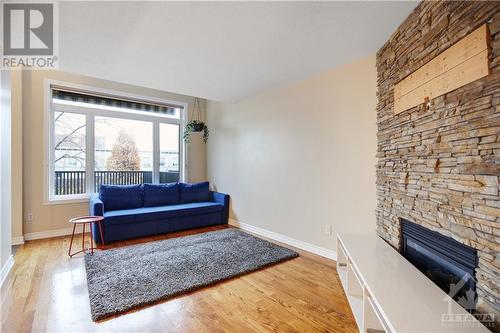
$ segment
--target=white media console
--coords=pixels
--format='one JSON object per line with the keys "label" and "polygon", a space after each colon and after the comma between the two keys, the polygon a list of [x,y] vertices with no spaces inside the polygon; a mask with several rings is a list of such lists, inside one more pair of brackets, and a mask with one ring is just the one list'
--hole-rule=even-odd
{"label": "white media console", "polygon": [[401,333],[405,332],[432,333],[445,332],[490,333],[490,331],[474,318],[394,249],[377,235],[337,235],[337,270],[360,332],[371,333]]}

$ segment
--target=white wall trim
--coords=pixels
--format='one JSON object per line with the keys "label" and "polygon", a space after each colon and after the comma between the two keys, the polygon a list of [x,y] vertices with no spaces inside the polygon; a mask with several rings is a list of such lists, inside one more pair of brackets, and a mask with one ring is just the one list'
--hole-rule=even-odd
{"label": "white wall trim", "polygon": [[[309,243],[286,236],[258,227],[243,223],[233,219],[229,219],[229,224],[236,227],[279,242],[304,250],[333,260],[337,260],[337,255],[336,251],[328,249]],[[56,230],[27,233],[24,236],[24,241],[56,237],[70,235],[72,232],[72,228],[65,228]]]}
{"label": "white wall trim", "polygon": [[258,227],[249,224],[243,223],[233,219],[229,219],[229,224],[239,228],[276,241],[298,248],[333,260],[337,260],[337,255],[336,251],[328,249],[283,235]]}
{"label": "white wall trim", "polygon": [[28,240],[32,240],[48,238],[64,236],[69,235],[72,233],[72,228],[63,228],[65,229],[61,229],[46,231],[27,233],[24,235],[24,239],[28,241]]}
{"label": "white wall trim", "polygon": [[2,285],[12,268],[14,264],[14,258],[12,254],[11,254],[3,266],[1,270],[0,277],[0,286],[2,286]]}
{"label": "white wall trim", "polygon": [[12,237],[11,244],[11,245],[15,246],[13,245],[20,245],[24,244],[24,237],[22,236],[15,236],[17,237]]}

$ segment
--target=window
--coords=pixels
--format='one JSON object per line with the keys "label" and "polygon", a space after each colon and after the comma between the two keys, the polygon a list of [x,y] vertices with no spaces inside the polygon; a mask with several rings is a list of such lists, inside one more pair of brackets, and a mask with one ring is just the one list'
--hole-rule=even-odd
{"label": "window", "polygon": [[97,192],[101,184],[120,184],[125,185],[147,183],[153,182],[152,174],[153,168],[153,122],[96,116],[94,121],[95,135],[94,155],[95,163],[94,171],[95,187],[95,191]]}
{"label": "window", "polygon": [[160,124],[160,157],[159,155],[160,165],[159,182],[164,183],[175,182],[179,177],[179,137],[179,124]]}
{"label": "window", "polygon": [[176,182],[184,179],[183,158],[183,147],[180,140],[183,121],[183,111],[186,106],[181,103],[173,103],[165,101],[151,101],[141,98],[120,98],[116,95],[94,94],[57,86],[50,86],[50,106],[49,110],[50,138],[48,189],[49,200],[86,198],[90,193],[97,192],[101,184],[131,184]]}
{"label": "window", "polygon": [[54,177],[55,191],[55,195],[81,194],[86,192],[85,170],[86,166],[86,119],[85,115],[73,113],[56,111],[54,114],[54,160],[55,172]]}

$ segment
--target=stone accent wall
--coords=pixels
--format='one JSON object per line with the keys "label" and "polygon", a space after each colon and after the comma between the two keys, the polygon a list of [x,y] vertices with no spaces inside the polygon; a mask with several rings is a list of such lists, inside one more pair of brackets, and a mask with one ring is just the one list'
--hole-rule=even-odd
{"label": "stone accent wall", "polygon": [[[495,313],[498,321],[500,308],[500,256],[500,207],[499,186],[500,164],[500,2],[443,2],[425,1],[420,3],[414,11],[393,34],[389,40],[377,53],[378,85],[377,123],[378,129],[377,198],[377,229],[379,234],[397,249],[401,245],[400,218],[405,218],[455,239],[478,250],[479,264],[476,274],[478,281],[478,309],[483,312]],[[484,23],[488,23],[491,37],[490,75],[432,100],[429,112],[422,105],[395,115],[393,111],[393,86],[398,82]]]}

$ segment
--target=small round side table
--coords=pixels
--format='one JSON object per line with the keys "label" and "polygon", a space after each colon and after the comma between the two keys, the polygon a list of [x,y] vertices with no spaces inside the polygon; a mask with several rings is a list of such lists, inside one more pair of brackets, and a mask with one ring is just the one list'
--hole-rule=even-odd
{"label": "small round side table", "polygon": [[[73,228],[70,245],[69,247],[68,254],[71,257],[79,253],[90,250],[92,255],[94,250],[98,248],[93,246],[93,238],[92,223],[98,223],[99,231],[101,238],[103,247],[104,245],[104,240],[101,223],[105,218],[102,216],[83,216],[70,219],[69,222],[73,224]],[[75,231],[76,227],[79,223],[83,227],[82,236],[82,250],[72,253],[71,252]],[[85,248],[85,230],[87,224],[89,224],[91,240],[90,241],[90,248]]]}

